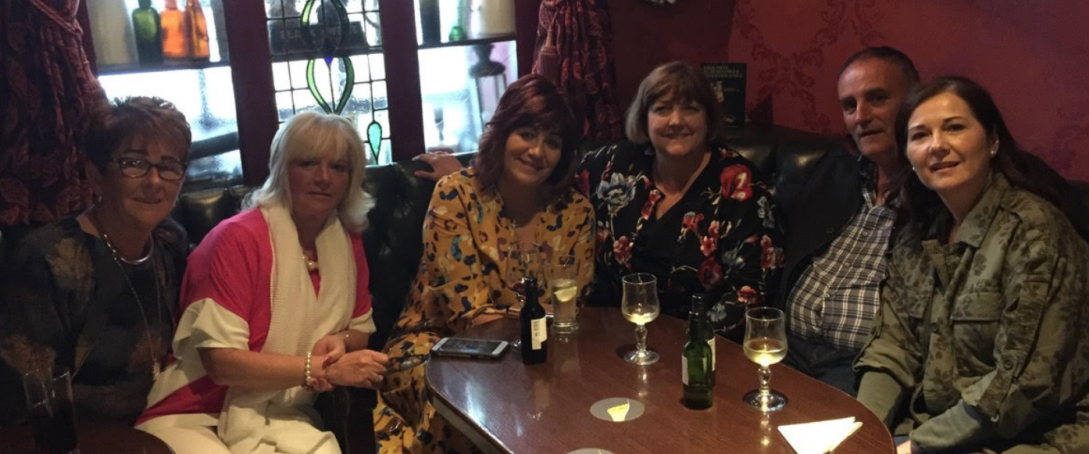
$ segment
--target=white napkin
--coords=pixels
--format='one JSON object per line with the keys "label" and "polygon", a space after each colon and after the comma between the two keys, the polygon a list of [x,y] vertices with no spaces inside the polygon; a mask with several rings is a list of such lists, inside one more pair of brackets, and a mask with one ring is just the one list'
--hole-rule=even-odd
{"label": "white napkin", "polygon": [[863,423],[859,421],[856,422],[854,417],[809,423],[778,426],[778,430],[798,454],[821,454],[831,452],[845,439],[857,430]]}

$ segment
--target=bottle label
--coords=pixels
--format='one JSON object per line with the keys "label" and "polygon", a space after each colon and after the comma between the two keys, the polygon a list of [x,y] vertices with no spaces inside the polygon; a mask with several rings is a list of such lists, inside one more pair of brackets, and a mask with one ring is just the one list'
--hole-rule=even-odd
{"label": "bottle label", "polygon": [[542,317],[542,318],[531,320],[531,326],[532,350],[538,350],[542,348],[542,344],[547,340],[547,331],[546,318]]}
{"label": "bottle label", "polygon": [[688,385],[688,361],[686,357],[682,356],[682,381],[683,385]]}
{"label": "bottle label", "polygon": [[716,349],[716,336],[712,336],[708,341],[710,347],[711,353],[711,364],[710,371],[716,371],[716,356],[717,358]]}

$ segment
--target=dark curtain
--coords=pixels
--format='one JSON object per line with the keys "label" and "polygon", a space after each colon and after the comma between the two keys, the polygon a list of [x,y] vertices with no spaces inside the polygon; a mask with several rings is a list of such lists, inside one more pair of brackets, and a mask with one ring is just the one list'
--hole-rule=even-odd
{"label": "dark curtain", "polygon": [[92,191],[86,176],[84,156],[77,142],[81,123],[90,107],[105,97],[93,75],[82,45],[82,32],[76,18],[80,0],[0,0],[0,133],[0,225],[20,225],[46,223],[90,205]]}
{"label": "dark curtain", "polygon": [[533,72],[547,77],[558,84],[573,100],[577,109],[585,115],[584,137],[589,140],[614,140],[622,137],[622,120],[615,96],[615,68],[611,50],[611,26],[606,0],[543,0],[540,5],[538,31]]}

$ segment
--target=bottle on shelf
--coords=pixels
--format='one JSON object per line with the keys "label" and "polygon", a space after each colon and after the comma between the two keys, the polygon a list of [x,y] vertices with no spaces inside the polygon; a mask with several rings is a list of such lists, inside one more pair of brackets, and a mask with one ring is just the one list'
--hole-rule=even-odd
{"label": "bottle on shelf", "polygon": [[692,409],[706,409],[712,406],[714,385],[712,367],[712,348],[707,340],[707,333],[710,329],[707,319],[707,311],[710,301],[709,296],[702,294],[693,295],[692,305],[689,316],[689,325],[687,339],[682,352],[682,361],[683,405]]}
{"label": "bottle on shelf", "polygon": [[185,59],[188,55],[185,30],[184,31],[185,14],[177,8],[177,0],[165,0],[165,7],[161,14],[162,46],[162,54],[169,59]]}
{"label": "bottle on shelf", "polygon": [[161,64],[163,60],[161,28],[160,23],[160,15],[150,4],[150,0],[139,0],[139,7],[132,12],[132,20],[138,57],[140,65],[154,65]]}
{"label": "bottle on shelf", "polygon": [[88,18],[91,24],[91,33],[93,38],[96,63],[100,66],[115,66],[130,65],[138,61],[138,53],[136,49],[135,36],[130,17],[130,13],[122,0],[109,0],[105,1],[87,2]]}
{"label": "bottle on shelf", "polygon": [[195,60],[208,60],[210,55],[209,42],[206,19],[200,4],[199,0],[187,0],[186,9],[184,13],[184,28],[188,54],[189,58]]}
{"label": "bottle on shelf", "polygon": [[545,362],[547,358],[547,333],[546,314],[544,308],[539,304],[538,283],[536,279],[532,277],[523,278],[525,302],[520,314],[521,336],[521,352],[523,362],[528,365],[540,364]]}

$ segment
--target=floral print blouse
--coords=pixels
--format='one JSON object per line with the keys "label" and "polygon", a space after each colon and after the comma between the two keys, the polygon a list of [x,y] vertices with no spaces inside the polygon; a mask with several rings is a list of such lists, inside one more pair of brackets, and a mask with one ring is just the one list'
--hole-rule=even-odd
{"label": "floral print blouse", "polygon": [[637,271],[656,275],[662,313],[684,318],[687,314],[693,293],[709,293],[717,303],[710,308],[709,317],[716,332],[737,339],[743,334],[743,314],[746,306],[774,301],[774,291],[783,262],[781,247],[782,229],[774,200],[754,165],[733,151],[723,148],[712,148],[710,161],[681,199],[659,219],[654,214],[663,196],[654,183],[652,173],[656,151],[650,146],[625,142],[591,152],[582,160],[577,181],[592,202],[596,216],[596,274],[589,301],[593,305],[618,306],[621,301],[621,277]]}

